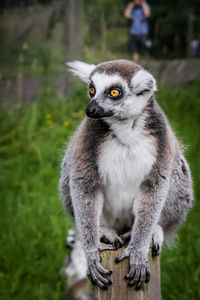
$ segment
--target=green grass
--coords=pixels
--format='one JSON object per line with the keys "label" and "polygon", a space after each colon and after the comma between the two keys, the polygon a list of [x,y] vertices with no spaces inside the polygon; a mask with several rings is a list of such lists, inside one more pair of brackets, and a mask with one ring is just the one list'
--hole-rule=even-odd
{"label": "green grass", "polygon": [[161,87],[158,96],[159,102],[163,108],[167,115],[173,128],[174,128],[178,136],[185,145],[186,149],[185,154],[190,164],[192,173],[195,198],[195,202],[188,216],[187,220],[179,230],[179,237],[176,248],[170,250],[166,248],[163,250],[161,264],[162,262],[162,289],[163,299],[177,300],[200,299],[200,237],[199,233],[200,221],[200,205],[199,201],[200,195],[200,156],[199,152],[200,140],[200,88],[199,81],[189,83],[180,87],[167,88]]}
{"label": "green grass", "polygon": [[[9,109],[0,112],[1,131],[0,142],[0,161],[1,171],[0,176],[1,194],[0,209],[1,213],[0,222],[0,299],[16,299],[20,300],[39,299],[61,299],[65,288],[65,282],[57,276],[63,263],[66,252],[64,242],[67,231],[72,225],[71,221],[66,217],[60,201],[57,187],[59,176],[61,159],[67,142],[82,118],[87,101],[83,87],[76,90],[71,97],[72,101],[45,98],[37,101],[31,105],[26,104],[19,110],[15,112]],[[172,250],[164,248],[162,255],[162,294],[164,300],[177,300],[200,299],[200,237],[199,233],[200,223],[199,185],[200,181],[200,157],[199,153],[200,137],[199,131],[200,127],[200,82],[196,82],[175,88],[166,88],[161,86],[157,96],[159,102],[166,112],[173,127],[176,131],[178,136],[187,146],[186,155],[191,166],[194,182],[196,202],[185,223],[179,231],[179,238],[178,247]]]}

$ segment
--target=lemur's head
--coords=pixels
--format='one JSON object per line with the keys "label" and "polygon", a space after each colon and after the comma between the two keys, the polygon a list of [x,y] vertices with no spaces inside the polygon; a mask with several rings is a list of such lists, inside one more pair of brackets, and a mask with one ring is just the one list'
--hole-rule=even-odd
{"label": "lemur's head", "polygon": [[86,113],[88,117],[97,119],[110,117],[120,119],[126,119],[136,117],[140,114],[156,90],[156,82],[153,76],[148,72],[138,65],[127,60],[118,60],[102,63],[96,66],[77,61],[68,63],[67,65],[74,74],[80,77],[80,79],[88,85],[88,89],[91,100],[86,110]]}

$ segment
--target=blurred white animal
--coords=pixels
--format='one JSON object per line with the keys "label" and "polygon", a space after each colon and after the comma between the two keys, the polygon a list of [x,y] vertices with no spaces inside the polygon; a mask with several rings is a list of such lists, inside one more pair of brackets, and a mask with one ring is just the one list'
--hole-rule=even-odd
{"label": "blurred white animal", "polygon": [[90,300],[95,299],[91,289],[85,289],[90,284],[87,278],[87,261],[77,233],[70,229],[66,238],[66,248],[70,249],[68,254],[66,257],[63,268],[61,269],[61,273],[67,277],[67,287],[64,299],[67,300],[71,299],[76,300]]}

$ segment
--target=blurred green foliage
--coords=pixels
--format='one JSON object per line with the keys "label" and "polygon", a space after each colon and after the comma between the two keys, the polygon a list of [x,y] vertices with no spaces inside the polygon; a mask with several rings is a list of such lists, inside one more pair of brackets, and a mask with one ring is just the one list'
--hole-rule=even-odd
{"label": "blurred green foliage", "polygon": [[[65,281],[59,278],[59,271],[63,263],[66,252],[64,245],[67,229],[73,226],[72,222],[66,216],[60,200],[57,187],[59,178],[61,160],[67,142],[83,117],[85,108],[88,101],[84,88],[81,86],[75,90],[71,96],[72,101],[62,100],[45,96],[32,104],[25,104],[17,112],[10,108],[0,112],[1,131],[0,144],[0,163],[1,171],[0,176],[1,194],[0,209],[1,213],[0,224],[0,288],[2,300],[15,299],[24,300],[41,299],[61,299],[65,288]],[[200,298],[200,239],[199,232],[200,220],[199,216],[200,212],[199,198],[200,194],[200,166],[199,147],[200,141],[199,128],[200,110],[200,82],[196,81],[179,87],[167,88],[160,85],[157,99],[166,112],[173,127],[186,146],[186,155],[191,166],[194,183],[196,201],[185,223],[179,231],[179,240],[177,248],[171,250],[165,247],[162,253],[162,300],[196,300]]]}

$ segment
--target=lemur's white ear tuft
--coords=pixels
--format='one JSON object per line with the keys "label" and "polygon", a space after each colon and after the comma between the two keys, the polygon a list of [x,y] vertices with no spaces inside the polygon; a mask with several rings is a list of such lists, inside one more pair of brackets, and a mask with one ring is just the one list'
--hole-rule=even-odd
{"label": "lemur's white ear tuft", "polygon": [[155,78],[147,71],[143,69],[141,69],[133,76],[132,80],[132,84],[133,88],[137,89],[139,87],[143,87],[145,89],[149,89],[149,90],[154,92],[157,91],[157,86]]}
{"label": "lemur's white ear tuft", "polygon": [[95,68],[95,65],[91,64],[89,64],[79,61],[74,61],[70,62],[66,62],[66,65],[69,70],[76,76],[77,76],[84,82],[88,84],[89,83],[89,79],[90,75]]}

